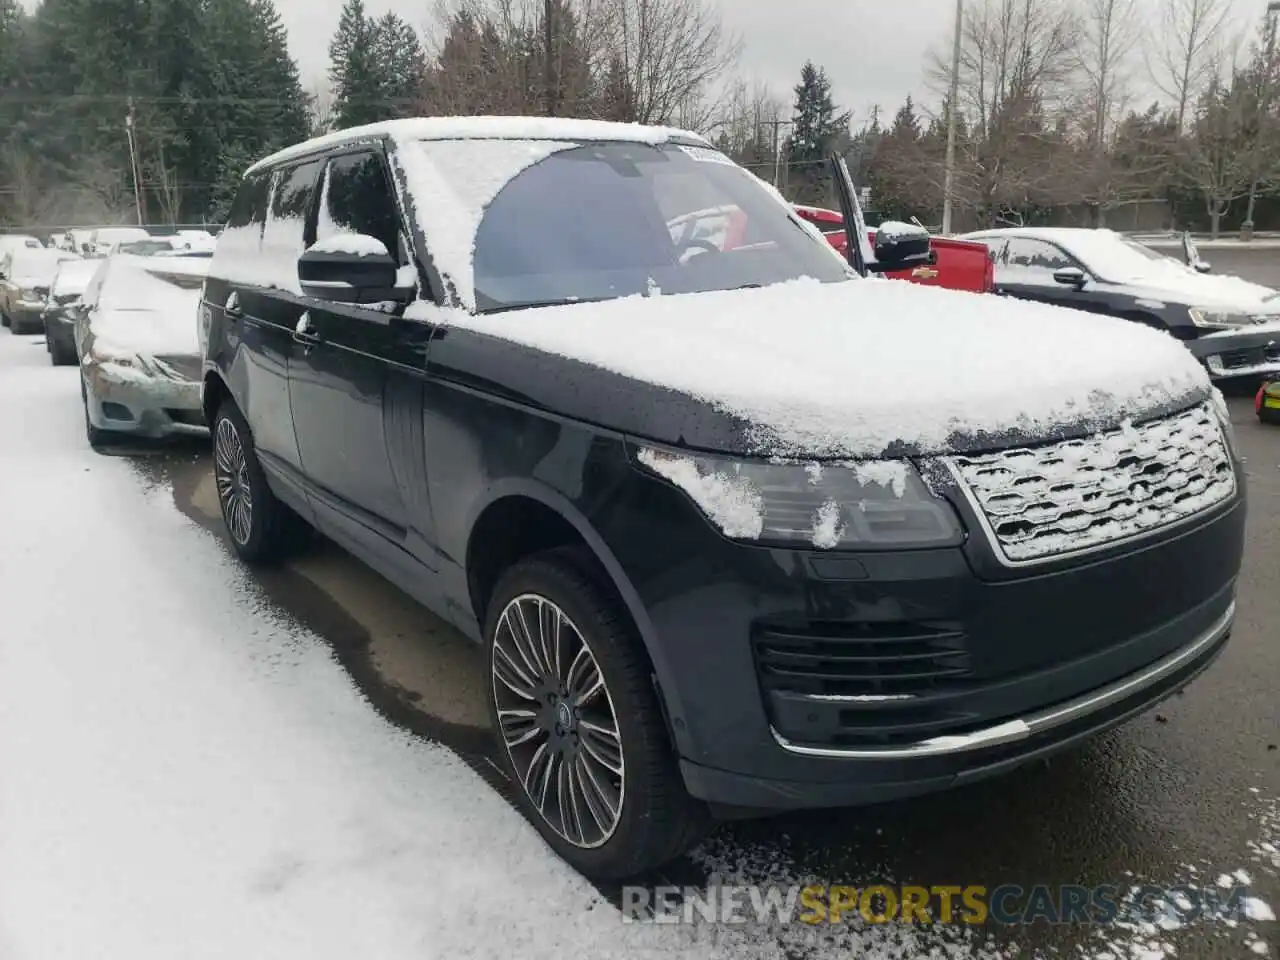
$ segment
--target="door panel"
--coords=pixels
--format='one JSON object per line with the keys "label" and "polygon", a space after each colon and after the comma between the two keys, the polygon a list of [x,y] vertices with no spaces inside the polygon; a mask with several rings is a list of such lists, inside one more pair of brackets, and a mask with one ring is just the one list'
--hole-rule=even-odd
{"label": "door panel", "polygon": [[[434,539],[426,479],[421,395],[426,351],[433,328],[386,309],[302,298],[316,343],[299,346],[290,377],[291,406],[304,470],[338,505],[346,505],[355,518],[364,515],[369,525],[429,563],[430,551],[420,548]],[[335,233],[357,233],[376,238],[406,266],[412,262],[383,159],[366,148],[331,157],[322,189],[316,239]]]}
{"label": "door panel", "polygon": [[370,330],[359,309],[337,304],[322,305],[310,304],[307,313],[319,343],[300,346],[290,373],[290,399],[303,468],[310,480],[341,500],[367,512],[400,532],[407,526],[405,506],[392,471],[383,420],[384,394],[388,379],[386,362],[370,351]]}

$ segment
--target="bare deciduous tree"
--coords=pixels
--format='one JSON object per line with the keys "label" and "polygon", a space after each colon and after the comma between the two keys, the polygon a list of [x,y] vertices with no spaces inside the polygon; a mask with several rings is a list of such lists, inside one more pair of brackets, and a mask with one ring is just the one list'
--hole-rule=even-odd
{"label": "bare deciduous tree", "polygon": [[1237,82],[1228,87],[1218,79],[1217,65],[1208,89],[1199,99],[1191,127],[1191,135],[1180,140],[1179,166],[1185,183],[1202,193],[1214,238],[1218,236],[1221,219],[1233,202],[1247,195],[1253,175],[1252,150],[1246,147],[1254,120],[1252,105],[1244,84]]}
{"label": "bare deciduous tree", "polygon": [[[957,192],[967,205],[992,211],[1005,204],[1020,205],[1034,198],[1044,202],[1047,192],[1061,188],[1061,170],[1045,159],[1056,159],[1049,137],[1068,81],[1077,65],[1078,17],[1074,4],[1046,3],[1035,0],[978,0],[966,8],[963,24],[959,81],[959,109],[967,120],[968,133],[957,179]],[[946,88],[950,78],[950,58],[935,53],[928,73],[941,90]]]}
{"label": "bare deciduous tree", "polygon": [[621,63],[633,93],[634,117],[626,118],[643,123],[664,123],[676,120],[681,110],[705,97],[712,85],[728,71],[739,52],[740,42],[724,30],[719,8],[701,0],[605,0],[608,52]]}
{"label": "bare deciduous tree", "polygon": [[1117,119],[1117,114],[1125,108],[1128,90],[1130,60],[1139,38],[1136,0],[1083,0],[1081,39],[1076,52],[1076,64],[1083,80],[1086,114],[1089,118],[1086,134],[1089,142],[1096,145],[1106,143]]}
{"label": "bare deciduous tree", "polygon": [[1229,11],[1229,0],[1161,0],[1161,21],[1154,41],[1147,52],[1148,68],[1154,83],[1174,107],[1179,129],[1184,129],[1188,110],[1217,77],[1219,72],[1221,40]]}

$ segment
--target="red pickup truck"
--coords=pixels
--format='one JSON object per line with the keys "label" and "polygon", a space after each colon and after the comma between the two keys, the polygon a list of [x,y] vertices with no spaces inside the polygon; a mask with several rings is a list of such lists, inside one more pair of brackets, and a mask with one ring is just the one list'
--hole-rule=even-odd
{"label": "red pickup truck", "polygon": [[[931,246],[937,256],[937,265],[887,273],[883,276],[929,285],[934,285],[966,291],[988,293],[994,290],[993,264],[987,247],[983,243],[939,237],[931,237]],[[847,247],[842,215],[836,210],[796,205],[795,210],[802,218],[818,227],[836,249],[843,253]],[[873,245],[876,231],[871,228],[868,233]]]}

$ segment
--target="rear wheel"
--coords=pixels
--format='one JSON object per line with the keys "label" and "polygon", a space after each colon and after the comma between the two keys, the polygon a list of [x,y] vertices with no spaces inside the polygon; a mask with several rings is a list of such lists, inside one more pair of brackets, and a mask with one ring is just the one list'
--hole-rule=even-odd
{"label": "rear wheel", "polygon": [[686,793],[667,734],[649,666],[624,609],[586,574],[586,566],[574,551],[559,550],[520,561],[501,578],[491,598],[485,633],[490,673],[488,688],[492,723],[500,738],[500,757],[527,814],[547,842],[583,875],[600,880],[627,879],[664,864],[687,850],[700,837],[708,822],[707,809]]}
{"label": "rear wheel", "polygon": [[307,538],[310,528],[302,518],[275,497],[269,486],[255,451],[248,426],[234,402],[226,399],[215,412],[212,426],[214,461],[214,477],[221,510],[228,536],[238,555],[248,563],[263,563],[277,561],[295,551]]}

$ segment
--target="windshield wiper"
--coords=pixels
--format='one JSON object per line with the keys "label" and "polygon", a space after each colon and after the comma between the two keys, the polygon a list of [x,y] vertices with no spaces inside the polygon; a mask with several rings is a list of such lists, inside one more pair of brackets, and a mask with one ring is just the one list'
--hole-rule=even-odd
{"label": "windshield wiper", "polygon": [[582,304],[602,302],[607,300],[616,299],[616,297],[594,297],[590,298],[578,297],[564,297],[535,301],[495,306],[479,312],[488,314],[508,312],[545,307]]}

